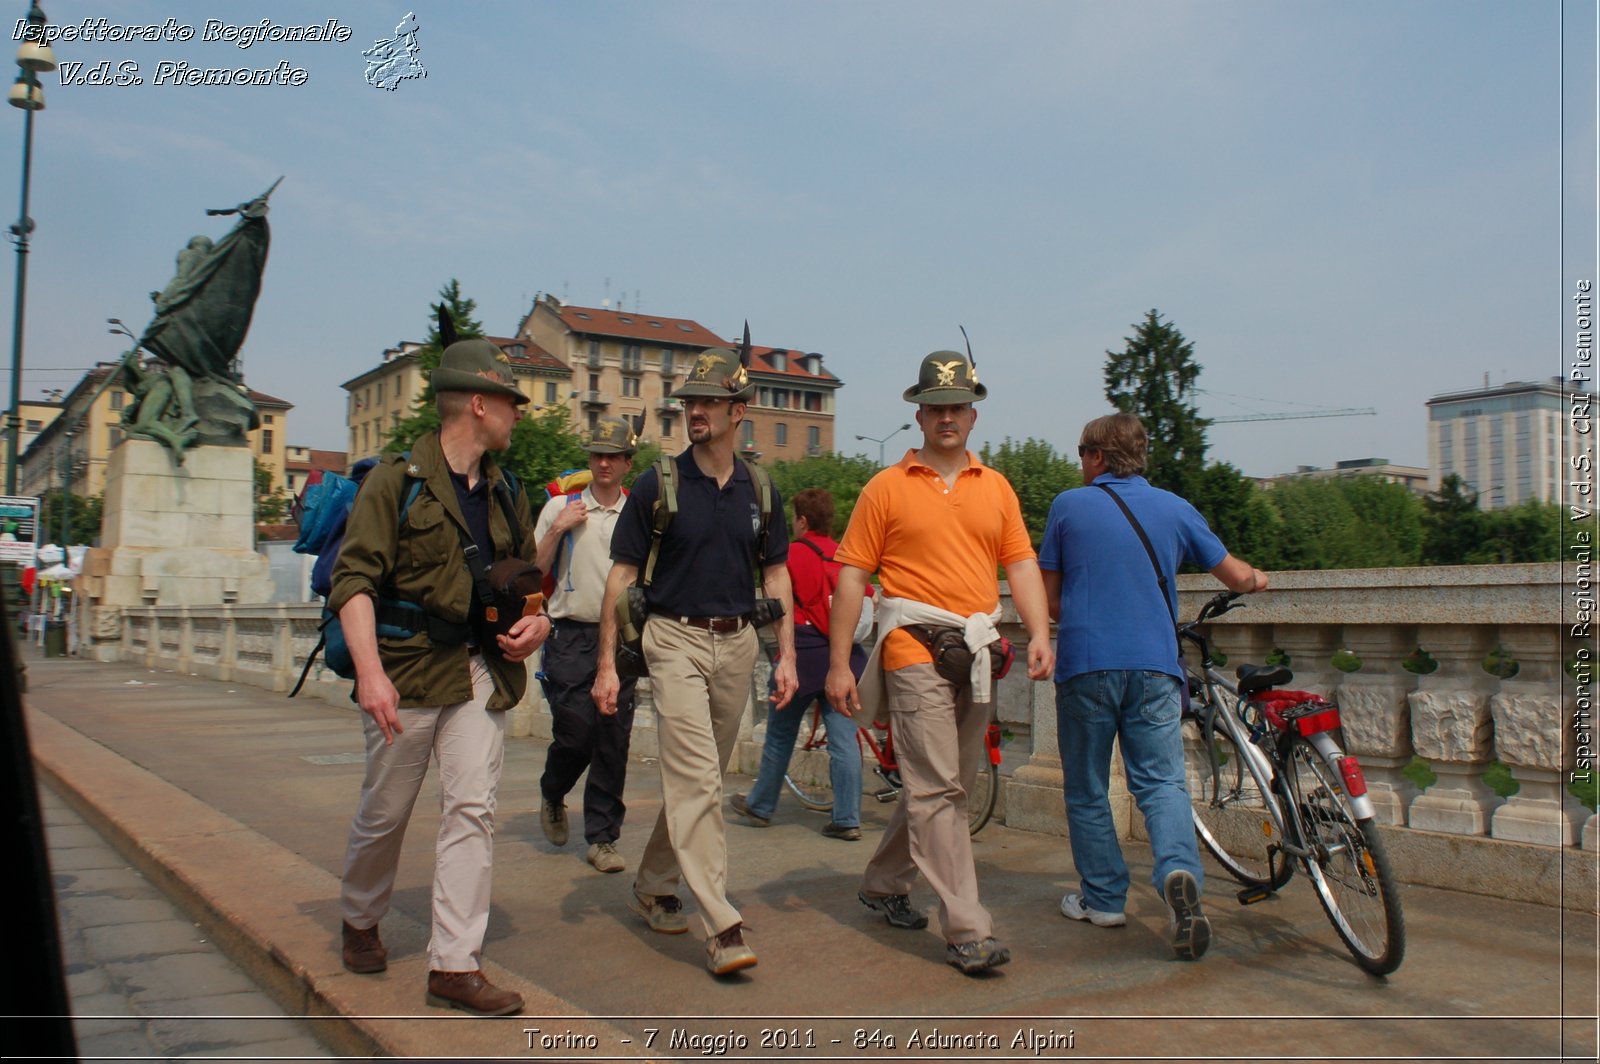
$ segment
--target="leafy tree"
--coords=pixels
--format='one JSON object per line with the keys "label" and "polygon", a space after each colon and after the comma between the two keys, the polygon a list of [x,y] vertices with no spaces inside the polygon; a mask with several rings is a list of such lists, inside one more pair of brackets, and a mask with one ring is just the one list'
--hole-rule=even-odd
{"label": "leafy tree", "polygon": [[1211,528],[1233,554],[1257,566],[1268,569],[1279,567],[1279,553],[1283,535],[1282,522],[1263,490],[1231,464],[1215,462],[1206,467],[1188,499],[1207,520]]}
{"label": "leafy tree", "polygon": [[1563,510],[1558,504],[1529,500],[1514,507],[1483,513],[1484,538],[1472,557],[1473,562],[1500,563],[1551,561],[1561,560],[1563,531],[1567,524]]}
{"label": "leafy tree", "polygon": [[[431,380],[432,371],[438,366],[443,349],[439,329],[436,305],[430,305],[428,311],[427,342],[415,352],[426,383],[410,414],[393,427],[384,446],[385,453],[396,453],[408,450],[418,437],[439,427],[439,418],[434,406],[435,394]],[[475,318],[476,303],[462,294],[458,280],[453,278],[439,291],[439,299],[449,311],[459,339],[482,337],[484,333],[481,323]]]}
{"label": "leafy tree", "polygon": [[986,444],[979,455],[983,462],[1006,476],[1018,496],[1024,520],[1034,544],[1042,543],[1051,504],[1060,492],[1082,486],[1082,471],[1075,462],[1056,454],[1049,443],[1031,437],[1018,444],[1007,437],[996,451]]}
{"label": "leafy tree", "polygon": [[1402,486],[1367,477],[1321,479],[1294,478],[1263,493],[1282,523],[1277,556],[1270,561],[1279,568],[1306,569],[1329,569],[1410,566],[1418,563],[1423,538],[1421,509],[1415,497]]}
{"label": "leafy tree", "polygon": [[259,524],[273,524],[282,521],[291,501],[287,491],[281,486],[275,486],[273,471],[257,457],[253,460],[254,504],[255,522]]}
{"label": "leafy tree", "polygon": [[[583,449],[583,439],[570,430],[568,412],[559,407],[550,407],[541,413],[524,416],[512,432],[510,447],[496,458],[502,466],[524,481],[530,490],[540,488],[566,469],[587,468],[588,454]],[[541,493],[530,494],[530,504],[537,515]],[[636,457],[635,468],[640,468]]]}
{"label": "leafy tree", "polygon": [[40,521],[40,542],[59,542],[63,531],[62,512],[64,498],[67,518],[67,535],[72,544],[93,544],[100,535],[103,513],[103,495],[87,497],[52,489],[41,495]]}
{"label": "leafy tree", "polygon": [[833,452],[793,461],[777,461],[769,467],[775,485],[786,503],[801,489],[814,487],[828,490],[835,502],[834,539],[843,533],[854,505],[863,487],[879,470],[877,462],[862,455],[846,457]]}
{"label": "leafy tree", "polygon": [[1485,537],[1485,515],[1478,510],[1478,493],[1469,490],[1458,475],[1451,474],[1444,477],[1438,490],[1428,494],[1423,501],[1424,509],[1422,563],[1444,565],[1469,564]]}
{"label": "leafy tree", "polygon": [[1204,433],[1211,422],[1199,416],[1193,395],[1202,366],[1193,360],[1193,346],[1171,322],[1163,322],[1159,312],[1152,308],[1125,343],[1123,352],[1108,351],[1104,370],[1105,396],[1119,411],[1139,416],[1149,436],[1149,466],[1145,477],[1153,484],[1188,498],[1193,493],[1202,474],[1207,446]]}

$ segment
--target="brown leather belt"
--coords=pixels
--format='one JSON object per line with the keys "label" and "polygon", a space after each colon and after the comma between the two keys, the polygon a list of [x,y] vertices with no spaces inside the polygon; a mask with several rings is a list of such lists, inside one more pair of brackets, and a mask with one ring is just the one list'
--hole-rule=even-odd
{"label": "brown leather belt", "polygon": [[724,634],[737,632],[750,623],[748,615],[727,616],[723,617],[670,615],[663,615],[682,624],[698,628],[719,634]]}

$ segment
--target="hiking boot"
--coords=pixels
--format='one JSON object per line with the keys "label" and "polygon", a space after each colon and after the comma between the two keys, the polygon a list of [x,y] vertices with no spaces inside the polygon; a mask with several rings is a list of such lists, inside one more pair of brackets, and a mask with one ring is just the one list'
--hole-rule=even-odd
{"label": "hiking boot", "polygon": [[1199,886],[1193,874],[1179,868],[1168,874],[1163,884],[1163,896],[1171,913],[1169,927],[1172,945],[1176,956],[1183,960],[1199,960],[1209,948],[1211,933],[1209,921],[1202,911]]}
{"label": "hiking boot", "polygon": [[1008,963],[1010,959],[1009,949],[991,937],[977,941],[958,944],[950,943],[947,947],[947,962],[966,974],[973,974]]}
{"label": "hiking boot", "polygon": [[545,836],[550,843],[556,846],[564,846],[569,839],[564,803],[545,800],[541,803],[540,824]]}
{"label": "hiking boot", "polygon": [[588,848],[587,859],[590,864],[599,871],[606,873],[615,873],[623,871],[626,866],[625,861],[618,852],[613,842],[608,841],[593,844]]}
{"label": "hiking boot", "polygon": [[707,968],[712,974],[720,976],[755,966],[758,962],[755,953],[743,941],[741,924],[736,924],[719,934],[710,937],[707,941]]}
{"label": "hiking boot", "polygon": [[482,1016],[499,1016],[520,1012],[525,1004],[520,994],[496,987],[483,976],[481,971],[451,972],[434,970],[429,972],[426,999],[429,1006],[458,1009]]}
{"label": "hiking boot", "polygon": [[641,894],[636,890],[630,892],[629,907],[645,919],[653,931],[665,934],[680,934],[688,931],[687,918],[682,914],[682,901],[674,895],[657,896]]}
{"label": "hiking boot", "polygon": [[1113,913],[1096,910],[1087,906],[1084,902],[1081,894],[1074,891],[1065,895],[1060,904],[1060,912],[1067,918],[1080,921],[1087,921],[1098,927],[1120,927],[1126,925],[1126,915],[1122,912]]}
{"label": "hiking boot", "polygon": [[760,827],[770,826],[770,818],[760,816],[753,812],[748,805],[746,796],[741,794],[735,794],[729,799],[729,804],[733,811],[748,821],[751,826]]}
{"label": "hiking boot", "polygon": [[842,825],[830,822],[821,829],[821,833],[824,837],[848,841],[857,841],[861,839],[862,835],[861,829],[857,826]]}
{"label": "hiking boot", "polygon": [[911,907],[908,895],[902,894],[873,896],[859,890],[858,897],[862,904],[874,911],[884,914],[889,924],[894,927],[908,929],[921,929],[928,926],[928,918]]}
{"label": "hiking boot", "polygon": [[342,926],[343,960],[344,967],[351,972],[361,974],[372,974],[386,971],[387,951],[380,939],[377,925],[366,929],[357,929],[345,921]]}

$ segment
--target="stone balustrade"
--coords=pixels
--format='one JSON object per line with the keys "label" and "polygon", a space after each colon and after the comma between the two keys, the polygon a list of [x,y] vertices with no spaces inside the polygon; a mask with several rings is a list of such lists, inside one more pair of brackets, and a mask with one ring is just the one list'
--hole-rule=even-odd
{"label": "stone balustrade", "polygon": [[[1274,573],[1271,590],[1209,626],[1209,638],[1233,666],[1285,655],[1295,673],[1294,687],[1330,697],[1342,707],[1346,746],[1362,760],[1381,822],[1408,831],[1555,848],[1600,849],[1596,817],[1567,789],[1577,749],[1577,688],[1564,668],[1581,652],[1592,654],[1593,640],[1573,641],[1562,619],[1565,591],[1560,563]],[[117,633],[102,624],[85,652],[287,691],[318,638],[319,607],[307,605],[126,608]],[[1001,817],[1013,827],[1065,834],[1052,684],[1027,682],[1020,667],[1000,687],[997,714],[1006,732]],[[737,764],[752,773],[760,757],[766,665],[752,679],[752,712],[747,714]],[[536,683],[529,683],[529,697],[513,712],[512,734],[549,736],[548,718]],[[1190,618],[1219,586],[1204,575],[1179,577],[1180,613]],[[336,705],[349,705],[348,684],[317,666],[306,687]],[[652,756],[656,747],[647,683],[636,720],[635,754]],[[1123,832],[1136,835],[1142,828],[1123,789],[1115,809]],[[1002,630],[1020,645],[1026,642],[1008,598]]]}

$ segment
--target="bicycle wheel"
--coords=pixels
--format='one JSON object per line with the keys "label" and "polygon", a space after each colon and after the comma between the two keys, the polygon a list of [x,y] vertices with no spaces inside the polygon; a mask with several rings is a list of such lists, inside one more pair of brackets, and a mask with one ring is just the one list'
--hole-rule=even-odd
{"label": "bicycle wheel", "polygon": [[833,804],[833,793],[830,779],[825,778],[820,783],[811,783],[798,780],[790,772],[784,775],[784,784],[808,810],[824,812],[831,811]]}
{"label": "bicycle wheel", "polygon": [[1183,724],[1186,782],[1191,799],[1194,824],[1200,843],[1233,879],[1246,886],[1277,889],[1289,880],[1294,867],[1282,851],[1282,842],[1267,803],[1278,799],[1262,793],[1229,735],[1218,727],[1213,736],[1217,772],[1213,778],[1211,757],[1206,752],[1199,722],[1187,717]]}
{"label": "bicycle wheel", "polygon": [[969,820],[969,835],[976,835],[991,819],[997,800],[999,786],[998,767],[989,760],[985,750],[985,757],[979,768],[973,788],[967,796]]}
{"label": "bicycle wheel", "polygon": [[1285,763],[1286,787],[1309,856],[1302,859],[1325,912],[1359,965],[1371,974],[1384,975],[1398,969],[1404,955],[1404,922],[1398,889],[1373,818],[1356,820],[1338,773],[1331,769],[1307,740],[1296,735],[1290,739]]}

